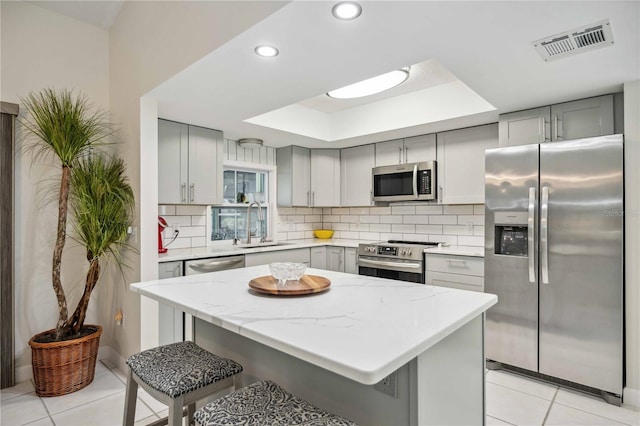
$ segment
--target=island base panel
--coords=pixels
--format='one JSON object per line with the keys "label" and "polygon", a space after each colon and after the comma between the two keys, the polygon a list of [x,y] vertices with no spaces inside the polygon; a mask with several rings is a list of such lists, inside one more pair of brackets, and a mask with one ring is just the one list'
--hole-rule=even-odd
{"label": "island base panel", "polygon": [[291,392],[319,407],[363,425],[401,425],[484,424],[484,359],[481,315],[396,371],[397,399],[374,389],[374,385],[365,385],[272,348],[235,333],[199,319],[195,319],[195,340],[200,346],[221,356],[231,358],[244,366],[242,378],[244,386],[263,379],[272,380]]}

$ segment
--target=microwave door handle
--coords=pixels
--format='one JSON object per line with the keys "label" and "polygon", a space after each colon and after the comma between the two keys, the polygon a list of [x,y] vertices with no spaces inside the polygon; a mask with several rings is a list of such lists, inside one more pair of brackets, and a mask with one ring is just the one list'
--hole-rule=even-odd
{"label": "microwave door handle", "polygon": [[413,181],[412,179],[413,185],[413,192],[414,198],[418,199],[418,166],[416,163],[413,168]]}

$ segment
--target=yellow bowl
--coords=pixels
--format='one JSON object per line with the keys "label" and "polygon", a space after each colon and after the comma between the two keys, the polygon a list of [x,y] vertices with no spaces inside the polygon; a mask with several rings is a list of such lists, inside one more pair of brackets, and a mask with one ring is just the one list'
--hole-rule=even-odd
{"label": "yellow bowl", "polygon": [[323,239],[328,239],[332,237],[334,232],[333,230],[314,230],[314,234],[316,238]]}

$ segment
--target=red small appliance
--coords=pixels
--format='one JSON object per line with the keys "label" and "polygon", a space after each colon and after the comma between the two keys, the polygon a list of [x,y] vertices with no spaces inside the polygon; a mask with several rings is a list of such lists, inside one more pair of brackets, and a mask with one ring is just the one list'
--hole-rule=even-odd
{"label": "red small appliance", "polygon": [[162,216],[158,216],[158,253],[165,253],[169,250],[168,249],[164,247],[163,240],[163,231],[169,226],[167,222]]}

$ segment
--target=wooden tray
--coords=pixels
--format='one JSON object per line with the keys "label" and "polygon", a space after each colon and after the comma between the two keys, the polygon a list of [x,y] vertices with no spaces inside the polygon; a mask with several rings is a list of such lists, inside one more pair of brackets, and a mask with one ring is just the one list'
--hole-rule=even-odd
{"label": "wooden tray", "polygon": [[277,279],[270,275],[252,279],[249,283],[250,288],[260,293],[282,296],[304,295],[317,293],[325,291],[330,287],[330,280],[324,277],[312,275],[303,275],[298,281],[287,281],[285,285],[279,285]]}

